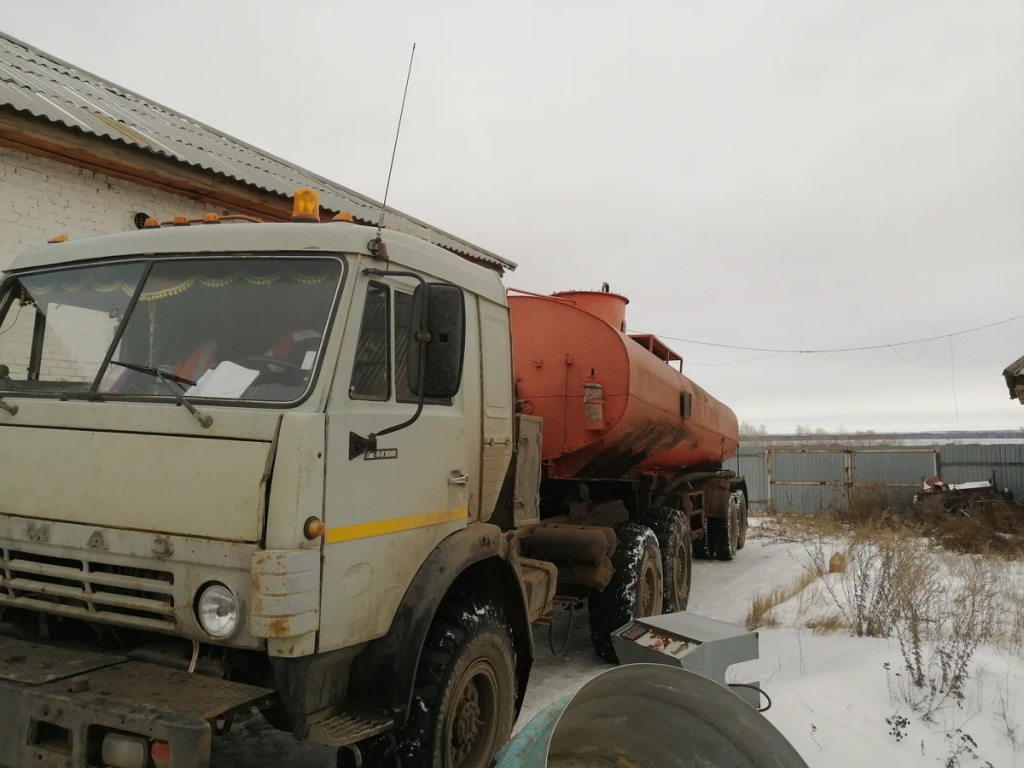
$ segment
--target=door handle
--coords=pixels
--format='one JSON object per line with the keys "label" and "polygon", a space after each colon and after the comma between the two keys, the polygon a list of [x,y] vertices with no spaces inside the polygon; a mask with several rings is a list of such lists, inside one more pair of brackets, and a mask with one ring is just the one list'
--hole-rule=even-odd
{"label": "door handle", "polygon": [[454,475],[449,477],[448,482],[451,485],[468,485],[470,481],[470,478],[468,474],[460,475]]}

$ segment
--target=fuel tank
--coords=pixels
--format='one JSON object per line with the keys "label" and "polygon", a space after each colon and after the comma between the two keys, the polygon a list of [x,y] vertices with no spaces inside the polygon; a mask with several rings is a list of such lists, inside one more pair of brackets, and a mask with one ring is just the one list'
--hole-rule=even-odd
{"label": "fuel tank", "polygon": [[689,468],[717,468],[735,453],[738,442],[738,421],[733,411],[681,374],[682,359],[656,337],[625,334],[626,297],[609,292],[573,291],[544,296],[513,291],[509,294],[515,379],[522,412],[543,418],[543,455],[551,478],[615,479],[646,471],[676,473]]}

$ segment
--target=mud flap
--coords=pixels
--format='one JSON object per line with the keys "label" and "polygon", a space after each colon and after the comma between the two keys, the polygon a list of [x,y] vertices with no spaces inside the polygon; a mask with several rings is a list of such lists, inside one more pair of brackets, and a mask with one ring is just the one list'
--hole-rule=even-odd
{"label": "mud flap", "polygon": [[0,755],[4,764],[81,768],[102,763],[99,757],[104,737],[113,732],[169,743],[170,767],[208,767],[213,729],[211,722],[254,704],[263,703],[274,695],[270,690],[99,654],[55,647],[0,637],[0,723]]}

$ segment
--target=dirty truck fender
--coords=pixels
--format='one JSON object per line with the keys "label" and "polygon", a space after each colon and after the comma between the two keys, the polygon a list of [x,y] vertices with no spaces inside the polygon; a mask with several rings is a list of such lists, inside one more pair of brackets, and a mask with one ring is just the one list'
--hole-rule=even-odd
{"label": "dirty truck fender", "polygon": [[398,727],[404,726],[411,703],[417,668],[430,625],[443,599],[454,588],[489,597],[502,607],[512,629],[517,658],[518,695],[517,713],[524,696],[533,659],[533,640],[516,553],[497,526],[481,523],[474,523],[444,539],[424,561],[407,590],[393,620],[388,634],[370,643],[354,662],[348,698],[382,708],[392,714]]}

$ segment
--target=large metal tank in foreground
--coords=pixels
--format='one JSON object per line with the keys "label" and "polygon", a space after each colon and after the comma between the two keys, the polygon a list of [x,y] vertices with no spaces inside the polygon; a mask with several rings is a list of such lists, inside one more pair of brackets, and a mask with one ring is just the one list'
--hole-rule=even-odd
{"label": "large metal tank in foreground", "polygon": [[638,768],[807,768],[807,764],[779,731],[753,708],[728,689],[694,672],[657,664],[631,664],[607,670],[583,686],[578,692],[551,705],[533,718],[497,756],[497,768],[599,768],[631,766]]}
{"label": "large metal tank in foreground", "polygon": [[523,401],[523,412],[544,418],[543,456],[552,478],[620,478],[638,470],[677,473],[686,468],[716,468],[733,455],[738,443],[738,422],[732,410],[714,398],[672,366],[683,361],[656,337],[625,334],[625,297],[609,292],[577,291],[545,295],[509,293],[517,397]]}

